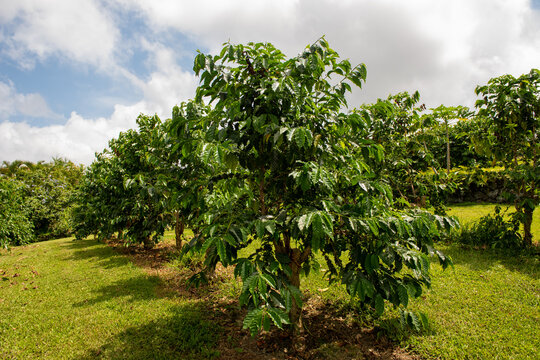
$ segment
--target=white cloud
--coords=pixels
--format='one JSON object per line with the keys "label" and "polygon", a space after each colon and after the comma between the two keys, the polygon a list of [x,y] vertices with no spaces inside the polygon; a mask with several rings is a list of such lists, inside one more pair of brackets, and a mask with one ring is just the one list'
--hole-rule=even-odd
{"label": "white cloud", "polygon": [[[325,34],[331,46],[354,63],[367,63],[368,79],[365,88],[351,96],[350,106],[356,106],[399,91],[420,91],[423,100],[429,106],[462,104],[471,106],[474,102],[474,86],[485,83],[492,77],[507,73],[518,75],[540,66],[540,12],[532,10],[529,0],[466,0],[444,1],[420,0],[399,1],[395,0],[264,0],[240,1],[117,0],[113,3],[96,0],[49,0],[3,0],[0,15],[0,24],[9,24],[0,33],[0,39],[12,58],[18,60],[21,67],[31,67],[34,61],[54,56],[97,68],[120,81],[128,81],[143,92],[139,102],[128,104],[118,100],[111,117],[87,120],[74,111],[65,125],[34,128],[26,124],[6,122],[0,124],[0,153],[8,157],[35,160],[45,159],[51,156],[62,156],[87,163],[91,161],[94,151],[101,151],[109,139],[133,125],[140,112],[168,117],[173,105],[194,96],[197,80],[189,69],[180,68],[178,53],[183,44],[165,45],[169,32],[180,32],[194,43],[215,53],[223,42],[243,43],[249,41],[270,41],[290,56],[296,55],[308,44]],[[28,111],[34,115],[47,108],[39,94],[16,94],[13,84],[0,84],[0,90],[10,94],[0,105],[0,120],[8,119],[11,114]],[[135,48],[146,50],[149,55],[148,64],[153,70],[144,78],[119,65]],[[148,27],[136,29],[128,42],[122,35],[115,21],[128,14],[140,17]]]}
{"label": "white cloud", "polygon": [[3,0],[0,22],[8,26],[10,30],[8,34],[4,33],[4,40],[7,45],[7,52],[10,57],[19,62],[22,67],[32,68],[36,57],[41,60],[53,55],[86,64],[97,66],[110,66],[113,62],[113,57],[120,34],[109,15],[104,10],[97,1],[87,0],[50,0],[46,1],[36,0]]}
{"label": "white cloud", "polygon": [[[156,114],[163,119],[170,117],[171,110],[174,105],[193,96],[196,85],[196,79],[194,75],[184,71],[172,63],[172,53],[161,45],[146,43],[154,49],[156,69],[160,69],[151,74],[147,82],[139,81],[144,91],[144,100],[128,105],[115,105],[114,110],[110,117],[93,119],[85,118],[73,111],[66,124],[41,127],[34,127],[24,123],[17,123],[6,121],[0,124],[0,148],[1,160],[11,161],[19,159],[35,161],[59,157],[67,158],[78,163],[90,164],[94,158],[95,152],[101,152],[107,145],[109,140],[118,136],[119,132],[136,127],[136,119],[140,113],[151,115]],[[33,94],[22,97],[28,100],[40,95]],[[0,103],[0,114],[4,113],[3,103]],[[0,82],[0,99],[4,88]]]}
{"label": "white cloud", "polygon": [[0,120],[6,120],[15,115],[22,115],[28,117],[36,117],[52,119],[58,119],[62,117],[51,110],[43,97],[38,93],[22,94],[17,92],[12,82],[5,83],[0,81]]}
{"label": "white cloud", "polygon": [[123,6],[137,9],[152,28],[165,30],[173,28],[186,34],[212,52],[217,52],[223,42],[271,41],[292,57],[323,34],[331,44],[341,55],[351,58],[352,63],[366,63],[368,70],[368,80],[364,90],[354,96],[351,103],[356,105],[403,90],[420,90],[424,100],[431,105],[443,103],[472,105],[475,85],[485,83],[489,78],[508,72],[520,74],[537,65],[540,58],[540,18],[528,0],[467,0],[445,1],[419,0],[400,1],[392,0],[319,0],[271,1],[262,0],[217,2],[209,0],[188,1],[116,0]]}
{"label": "white cloud", "polygon": [[135,120],[140,111],[144,109],[144,104],[134,104],[132,107],[117,106],[110,118],[84,119],[74,111],[65,125],[55,125],[43,127],[34,127],[24,123],[4,122],[0,124],[0,153],[3,154],[2,160],[12,161],[18,159],[34,161],[49,159],[53,157],[65,157],[76,162],[88,164],[93,160],[94,153],[102,151],[107,145],[109,139],[118,136],[119,132],[135,126]]}

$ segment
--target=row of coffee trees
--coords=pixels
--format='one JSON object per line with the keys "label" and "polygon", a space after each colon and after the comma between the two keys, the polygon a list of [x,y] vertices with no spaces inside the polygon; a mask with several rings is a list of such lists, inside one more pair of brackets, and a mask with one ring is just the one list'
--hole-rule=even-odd
{"label": "row of coffee trees", "polygon": [[[456,223],[452,219],[422,210],[418,205],[438,205],[452,187],[451,167],[456,165],[487,164],[494,160],[502,161],[509,199],[514,202],[525,229],[524,242],[530,244],[530,218],[538,199],[537,141],[539,116],[539,72],[535,70],[517,79],[507,75],[476,89],[481,98],[476,115],[464,108],[441,107],[427,111],[421,103],[419,94],[402,93],[346,113],[346,94],[366,81],[366,67],[341,59],[322,38],[296,57],[288,58],[270,44],[226,45],[218,56],[198,54],[193,69],[201,79],[194,100],[173,108],[172,119],[162,122],[158,117],[139,116],[137,129],[123,133],[90,165],[79,192],[79,205],[75,212],[78,236],[118,237],[127,243],[140,243],[149,248],[155,244],[168,226],[173,226],[181,253],[204,252],[206,269],[193,278],[202,281],[218,263],[235,266],[235,273],[244,283],[239,301],[250,309],[243,325],[254,333],[271,325],[299,329],[302,304],[300,276],[324,265],[328,269],[330,281],[342,282],[351,296],[382,313],[386,303],[399,308],[412,326],[419,327],[422,319],[406,310],[409,299],[421,296],[422,288],[429,285],[429,255],[436,254],[443,267],[451,263],[432,243]],[[182,246],[184,227],[191,228],[196,236]],[[248,256],[238,256],[240,249],[255,248]],[[471,152],[470,142],[482,150],[481,156]]]}
{"label": "row of coffee trees", "polygon": [[[452,262],[433,247],[435,242],[456,225],[456,221],[443,215],[441,204],[457,189],[451,167],[460,166],[502,164],[507,200],[515,203],[519,220],[524,224],[524,244],[530,244],[530,216],[538,202],[538,141],[540,73],[536,70],[517,78],[504,76],[476,89],[480,97],[477,113],[461,107],[426,109],[418,94],[402,93],[347,112],[346,94],[356,87],[361,87],[367,77],[364,64],[355,66],[338,55],[322,38],[291,59],[270,44],[225,45],[219,55],[197,54],[193,68],[201,80],[193,100],[173,107],[172,118],[162,122],[157,116],[140,116],[137,120],[138,129],[120,133],[87,169],[75,197],[77,204],[73,211],[74,231],[79,239],[92,235],[102,239],[116,237],[127,244],[141,244],[148,249],[158,242],[167,228],[175,228],[177,245],[183,255],[198,252],[205,254],[205,269],[192,278],[203,282],[218,264],[235,267],[235,275],[244,281],[239,301],[249,309],[243,325],[254,334],[273,325],[299,330],[302,305],[300,277],[319,267],[327,268],[329,281],[341,283],[356,301],[366,304],[382,315],[386,306],[398,307],[409,325],[419,329],[426,320],[406,309],[410,299],[419,297],[430,284],[429,263],[432,254],[445,267]],[[191,228],[195,237],[184,240],[184,228]],[[437,208],[435,212],[423,210],[429,206]],[[471,150],[471,142],[482,155]],[[255,249],[245,255],[244,248]]]}
{"label": "row of coffee trees", "polygon": [[49,162],[40,162],[36,163],[25,161],[4,162],[0,167],[0,247],[5,248],[12,246],[21,245],[31,242],[66,236],[70,235],[72,227],[69,214],[73,204],[73,195],[83,175],[83,167],[63,159],[54,159]]}

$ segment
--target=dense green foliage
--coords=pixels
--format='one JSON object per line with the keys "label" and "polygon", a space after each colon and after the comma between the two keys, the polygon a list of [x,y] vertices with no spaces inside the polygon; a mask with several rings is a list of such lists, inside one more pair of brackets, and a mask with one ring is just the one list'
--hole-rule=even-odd
{"label": "dense green foliage", "polygon": [[[480,120],[474,117],[469,118],[457,118],[454,122],[449,124],[448,131],[448,138],[450,147],[451,161],[451,168],[462,167],[488,166],[491,162],[490,157],[484,154],[476,152],[474,147],[476,139],[482,134]],[[426,132],[427,145],[432,153],[437,164],[437,168],[445,168],[447,151],[446,146],[446,125],[435,122]]]}
{"label": "dense green foliage", "polygon": [[119,232],[119,237],[130,243],[142,243],[147,247],[151,247],[157,242],[171,222],[165,197],[160,192],[162,187],[158,184],[161,172],[161,157],[165,156],[163,125],[157,116],[150,117],[142,115],[137,119],[139,130],[128,130],[109,142],[109,148],[96,155],[96,159],[87,170],[77,195],[77,205],[73,214],[76,225],[76,237],[81,238],[94,234],[103,239],[111,237],[115,232]]}
{"label": "dense green foliage", "polygon": [[[73,194],[82,176],[83,168],[63,159],[55,159],[49,163],[41,162],[36,163],[19,161],[10,162],[4,162],[0,170],[0,178],[7,182],[13,182],[19,184],[13,187],[19,189],[16,196],[20,196],[17,200],[25,211],[23,212],[32,225],[33,236],[39,240],[43,240],[57,237],[66,236],[72,232],[72,225],[69,218],[73,202]],[[19,235],[29,239],[24,233]]]}
{"label": "dense green foliage", "polygon": [[494,214],[489,214],[482,217],[477,221],[463,226],[459,229],[452,232],[451,241],[471,246],[480,247],[486,247],[496,249],[519,249],[522,245],[522,239],[519,233],[519,228],[520,222],[515,218],[506,219],[501,212],[501,208],[497,206]]}
{"label": "dense green foliage", "polygon": [[9,245],[14,246],[28,243],[34,240],[33,226],[29,218],[29,208],[24,204],[23,191],[22,191],[24,185],[13,179],[5,179],[0,177],[0,248],[8,248]]}
{"label": "dense green foliage", "polygon": [[505,174],[509,179],[506,186],[508,200],[514,203],[520,220],[523,225],[524,231],[523,240],[525,245],[530,246],[532,242],[531,227],[534,209],[540,201],[540,167],[538,161],[540,146],[538,141],[540,130],[540,70],[534,69],[528,73],[516,78],[511,75],[504,75],[490,80],[487,85],[476,87],[476,93],[482,97],[477,101],[478,115],[484,119],[486,132],[479,140],[479,149],[492,156],[503,164]]}
{"label": "dense green foliage", "polygon": [[[346,105],[345,94],[364,81],[366,74],[364,64],[354,67],[330,48],[324,39],[320,39],[298,56],[288,59],[270,44],[226,45],[218,56],[199,54],[195,60],[194,69],[201,79],[195,102],[209,100],[213,107],[199,117],[186,118],[178,109],[173,112],[171,136],[179,136],[179,147],[184,148],[186,133],[197,145],[199,158],[213,170],[206,186],[206,207],[198,224],[200,232],[186,249],[206,251],[209,268],[217,262],[236,265],[235,274],[244,281],[240,302],[250,309],[243,325],[254,333],[273,324],[279,327],[292,322],[294,328],[299,325],[301,307],[300,276],[322,266],[315,254],[322,254],[331,281],[342,283],[354,299],[372,306],[381,315],[387,301],[396,306],[406,307],[410,299],[422,295],[422,287],[430,284],[428,254],[436,253],[444,266],[450,261],[432,248],[433,238],[453,224],[451,220],[420,211],[402,213],[394,209],[392,192],[383,175],[374,170],[384,159],[383,148],[369,137],[369,120],[360,112],[342,113]],[[253,244],[256,251],[239,257],[238,252]],[[184,152],[181,162],[190,160],[191,154]]]}
{"label": "dense green foliage", "polygon": [[436,166],[431,150],[427,145],[428,137],[425,130],[433,124],[430,117],[421,116],[421,112],[425,109],[425,105],[419,103],[421,95],[417,92],[411,95],[406,92],[389,96],[387,100],[378,100],[375,104],[364,105],[359,113],[367,120],[369,139],[383,147],[385,155],[383,161],[374,165],[374,169],[378,176],[388,179],[390,185],[395,195],[410,202],[420,203],[427,193],[424,184],[419,182],[419,172],[428,168],[432,168]]}
{"label": "dense green foliage", "polygon": [[[190,227],[196,236],[182,249],[182,254],[198,251],[205,254],[205,270],[192,278],[195,283],[206,279],[218,263],[235,266],[235,275],[243,280],[240,303],[250,308],[243,325],[253,334],[274,324],[279,327],[301,328],[302,295],[300,277],[324,266],[330,282],[342,284],[354,300],[373,308],[378,315],[382,314],[387,303],[400,310],[406,320],[418,328],[419,318],[406,310],[410,300],[421,296],[425,287],[430,287],[429,258],[434,254],[445,268],[451,261],[433,248],[433,242],[456,223],[453,219],[412,208],[411,204],[440,206],[452,192],[464,187],[450,170],[452,164],[476,164],[486,159],[472,156],[469,140],[478,148],[494,150],[496,136],[487,143],[479,140],[480,131],[500,131],[501,113],[493,110],[492,101],[501,89],[478,88],[486,97],[477,104],[481,109],[476,120],[452,121],[471,116],[470,110],[462,107],[447,108],[441,105],[427,113],[418,92],[398,94],[348,112],[346,95],[365,81],[366,67],[341,59],[322,37],[296,57],[288,58],[271,44],[225,45],[219,55],[197,54],[193,68],[201,80],[194,100],[173,107],[172,118],[162,123],[158,117],[139,116],[138,129],[123,132],[100,154],[86,172],[74,214],[79,239],[91,234],[107,239],[115,234],[128,243],[141,243],[150,248],[170,225],[175,227],[178,247],[182,245],[184,226]],[[537,200],[535,180],[537,111],[534,86],[516,96],[520,116],[536,119],[519,125],[533,125],[518,136],[513,125],[508,135],[517,145],[530,146],[525,155],[515,158],[502,177],[511,180],[519,212],[524,219]],[[503,228],[499,218],[484,220]]]}

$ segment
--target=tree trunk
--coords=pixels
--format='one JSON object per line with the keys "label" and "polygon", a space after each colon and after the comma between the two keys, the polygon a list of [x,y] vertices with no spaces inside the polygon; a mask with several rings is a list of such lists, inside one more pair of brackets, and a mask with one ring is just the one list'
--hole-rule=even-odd
{"label": "tree trunk", "polygon": [[446,136],[447,154],[447,174],[449,174],[451,166],[450,151],[449,132],[448,120],[446,120]]}
{"label": "tree trunk", "polygon": [[143,240],[143,245],[145,250],[147,250],[152,249],[154,245],[150,237],[145,237]]}
{"label": "tree trunk", "polygon": [[184,227],[185,227],[184,223],[183,218],[180,217],[179,212],[175,212],[175,233],[176,245],[177,249],[181,249],[182,247],[182,238],[184,231]]}
{"label": "tree trunk", "polygon": [[524,239],[523,239],[525,247],[529,247],[532,245],[532,241],[531,224],[532,226],[534,208],[530,209],[527,205],[523,209],[523,213],[524,217],[523,221],[524,231]]}
{"label": "tree trunk", "polygon": [[[301,254],[300,250],[295,248],[291,250],[291,275],[289,279],[290,284],[300,289],[300,274],[301,264],[300,260]],[[301,317],[301,313],[302,309],[293,296],[292,301],[292,306],[289,315],[290,320],[292,325],[291,329],[293,333],[298,330],[302,329]]]}

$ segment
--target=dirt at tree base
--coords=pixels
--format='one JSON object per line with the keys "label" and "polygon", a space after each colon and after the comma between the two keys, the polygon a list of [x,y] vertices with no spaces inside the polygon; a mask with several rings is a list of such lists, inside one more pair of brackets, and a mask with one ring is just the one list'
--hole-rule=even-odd
{"label": "dirt at tree base", "polygon": [[115,240],[107,243],[119,252],[129,257],[133,263],[142,268],[150,275],[160,277],[161,285],[158,291],[159,296],[187,299],[199,302],[202,310],[208,320],[220,327],[220,338],[218,342],[219,359],[230,360],[249,360],[253,359],[270,360],[274,359],[307,360],[323,359],[348,360],[356,359],[375,360],[420,360],[420,356],[409,353],[392,342],[372,328],[361,327],[357,322],[351,321],[343,312],[328,302],[324,302],[317,296],[309,296],[304,305],[302,315],[304,331],[295,338],[294,349],[288,332],[276,328],[253,337],[242,326],[246,310],[239,307],[237,299],[224,296],[217,290],[221,284],[233,277],[232,269],[219,266],[210,284],[197,288],[187,286],[187,278],[193,274],[193,270],[170,266],[171,255],[175,253],[175,245],[163,243],[148,251],[138,247],[126,247]]}

